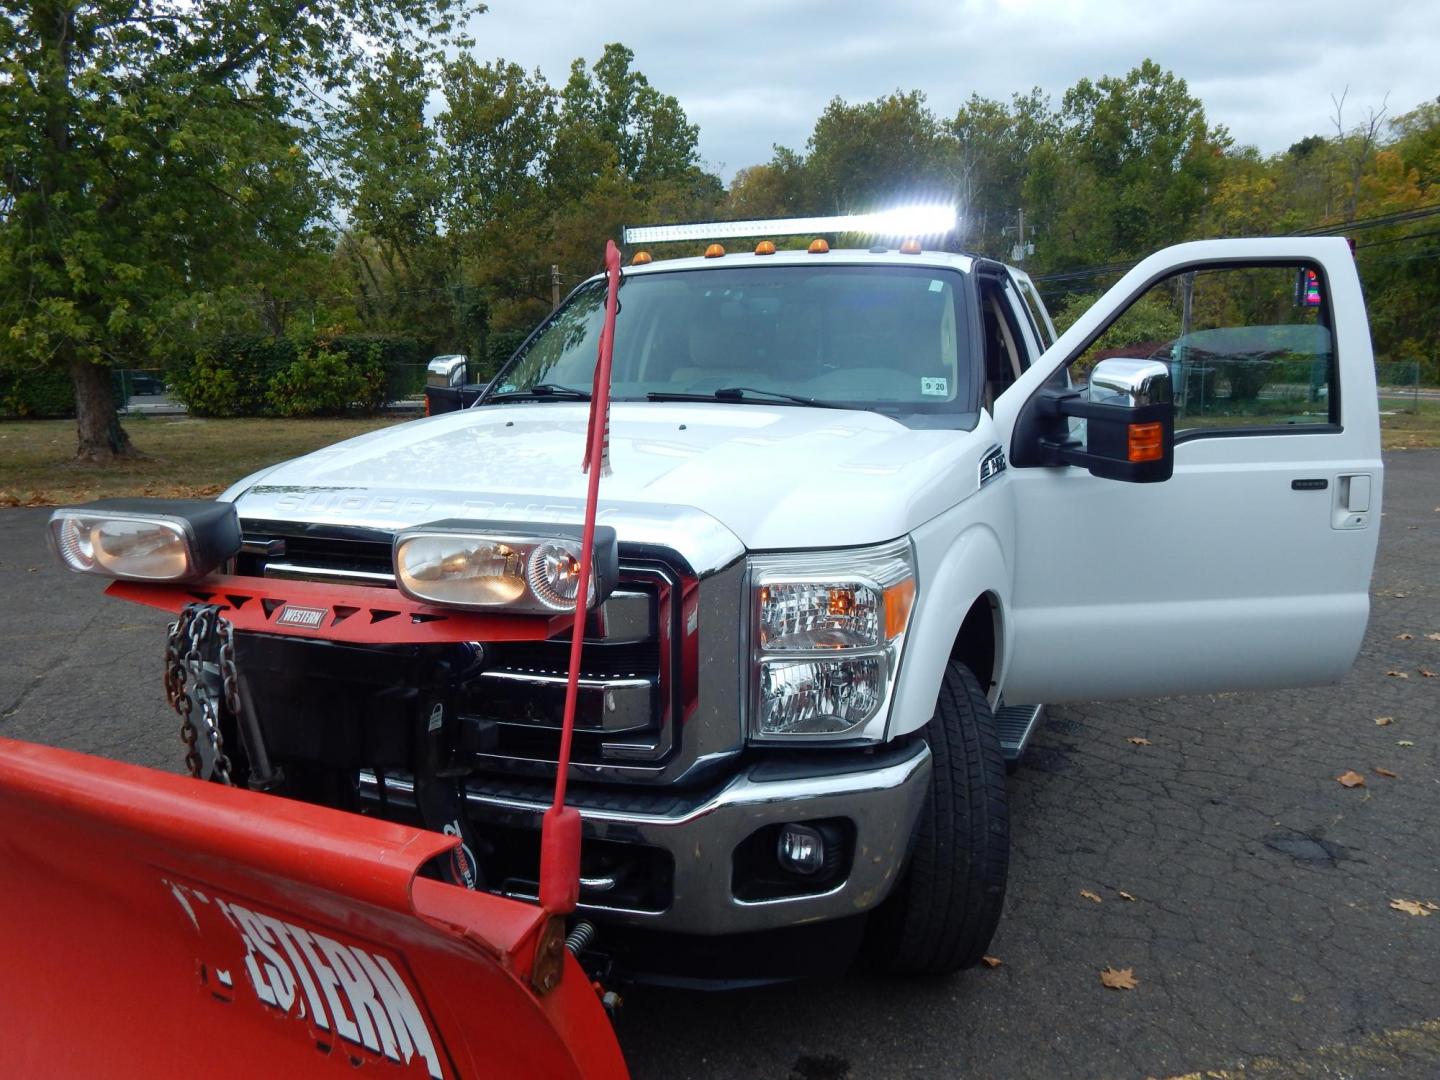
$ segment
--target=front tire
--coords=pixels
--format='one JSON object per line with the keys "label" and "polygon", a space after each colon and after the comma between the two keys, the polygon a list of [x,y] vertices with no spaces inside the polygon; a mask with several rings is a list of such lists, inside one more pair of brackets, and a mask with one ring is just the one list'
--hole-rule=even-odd
{"label": "front tire", "polygon": [[990,706],[976,678],[964,665],[951,661],[947,667],[931,722],[921,731],[932,752],[931,786],[916,826],[908,867],[891,896],[871,916],[866,948],[873,964],[883,970],[909,974],[946,974],[977,965],[989,945],[1001,914],[1008,872],[1009,831],[1005,765]]}

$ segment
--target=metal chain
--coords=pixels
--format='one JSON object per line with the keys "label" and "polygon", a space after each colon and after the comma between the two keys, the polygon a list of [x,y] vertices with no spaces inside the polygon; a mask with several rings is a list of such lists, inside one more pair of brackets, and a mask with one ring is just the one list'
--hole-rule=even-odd
{"label": "metal chain", "polygon": [[200,779],[205,767],[196,745],[201,735],[194,721],[195,695],[199,696],[200,716],[208,748],[211,752],[213,777],[220,783],[232,786],[231,764],[225,752],[219,721],[219,712],[205,681],[206,653],[216,652],[221,683],[223,706],[238,716],[240,704],[239,682],[234,659],[233,626],[222,617],[219,606],[195,603],[183,608],[177,621],[169,626],[165,652],[164,684],[168,703],[182,718],[181,739],[186,748],[185,763],[191,775]]}
{"label": "metal chain", "polygon": [[190,624],[198,605],[189,605],[181,612],[177,621],[168,627],[165,655],[164,685],[168,703],[182,719],[180,737],[186,749],[184,759],[187,769],[193,777],[200,778],[202,771],[202,763],[196,747],[198,733],[192,718],[193,702],[187,690],[187,669],[181,653],[182,645],[188,641]]}

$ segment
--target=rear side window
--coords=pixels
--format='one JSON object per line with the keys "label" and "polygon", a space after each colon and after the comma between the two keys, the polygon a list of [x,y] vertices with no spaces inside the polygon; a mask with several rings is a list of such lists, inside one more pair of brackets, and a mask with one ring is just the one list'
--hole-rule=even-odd
{"label": "rear side window", "polygon": [[1025,307],[1042,349],[1048,349],[1054,342],[1056,336],[1053,325],[1035,287],[1027,275],[1015,278],[1016,288],[1024,301]]}

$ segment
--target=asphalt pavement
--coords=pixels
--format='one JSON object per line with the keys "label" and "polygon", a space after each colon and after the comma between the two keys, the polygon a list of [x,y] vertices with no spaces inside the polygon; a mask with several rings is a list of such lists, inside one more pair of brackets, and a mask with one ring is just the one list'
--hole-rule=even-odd
{"label": "asphalt pavement", "polygon": [[[1014,855],[1005,914],[991,951],[1002,963],[944,979],[900,980],[863,975],[724,994],[632,990],[617,1027],[636,1077],[843,1080],[872,1077],[1440,1077],[1440,915],[1413,915],[1391,907],[1393,899],[1440,903],[1440,676],[1440,639],[1440,553],[1440,450],[1388,455],[1385,511],[1369,633],[1353,670],[1338,687],[1054,707],[1011,785]],[[0,733],[175,770],[180,764],[175,722],[160,700],[159,669],[163,615],[101,597],[102,582],[55,569],[42,541],[43,509],[0,510]],[[1106,989],[1098,976],[1104,967],[1133,970],[1134,990]],[[1365,775],[1364,787],[1345,788],[1333,779],[1350,769]]]}

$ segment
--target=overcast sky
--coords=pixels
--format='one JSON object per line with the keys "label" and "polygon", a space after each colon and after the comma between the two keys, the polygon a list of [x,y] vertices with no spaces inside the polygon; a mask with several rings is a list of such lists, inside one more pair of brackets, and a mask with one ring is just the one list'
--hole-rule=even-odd
{"label": "overcast sky", "polygon": [[834,95],[856,103],[899,89],[921,89],[938,116],[949,117],[972,92],[1003,99],[1037,84],[1056,99],[1081,76],[1122,75],[1147,56],[1184,78],[1205,104],[1210,122],[1227,125],[1236,141],[1278,152],[1307,135],[1332,131],[1330,94],[1350,87],[1344,116],[1348,127],[1389,95],[1390,116],[1440,95],[1440,0],[1212,0],[1121,2],[1098,0],[751,0],[489,0],[489,10],[472,24],[479,58],[503,57],[530,69],[538,66],[553,86],[562,87],[573,57],[593,63],[607,42],[621,41],[636,53],[636,65],[660,91],[675,95],[700,131],[700,152],[707,166],[728,180],[738,168],[768,160],[775,142],[801,151],[818,115]]}

